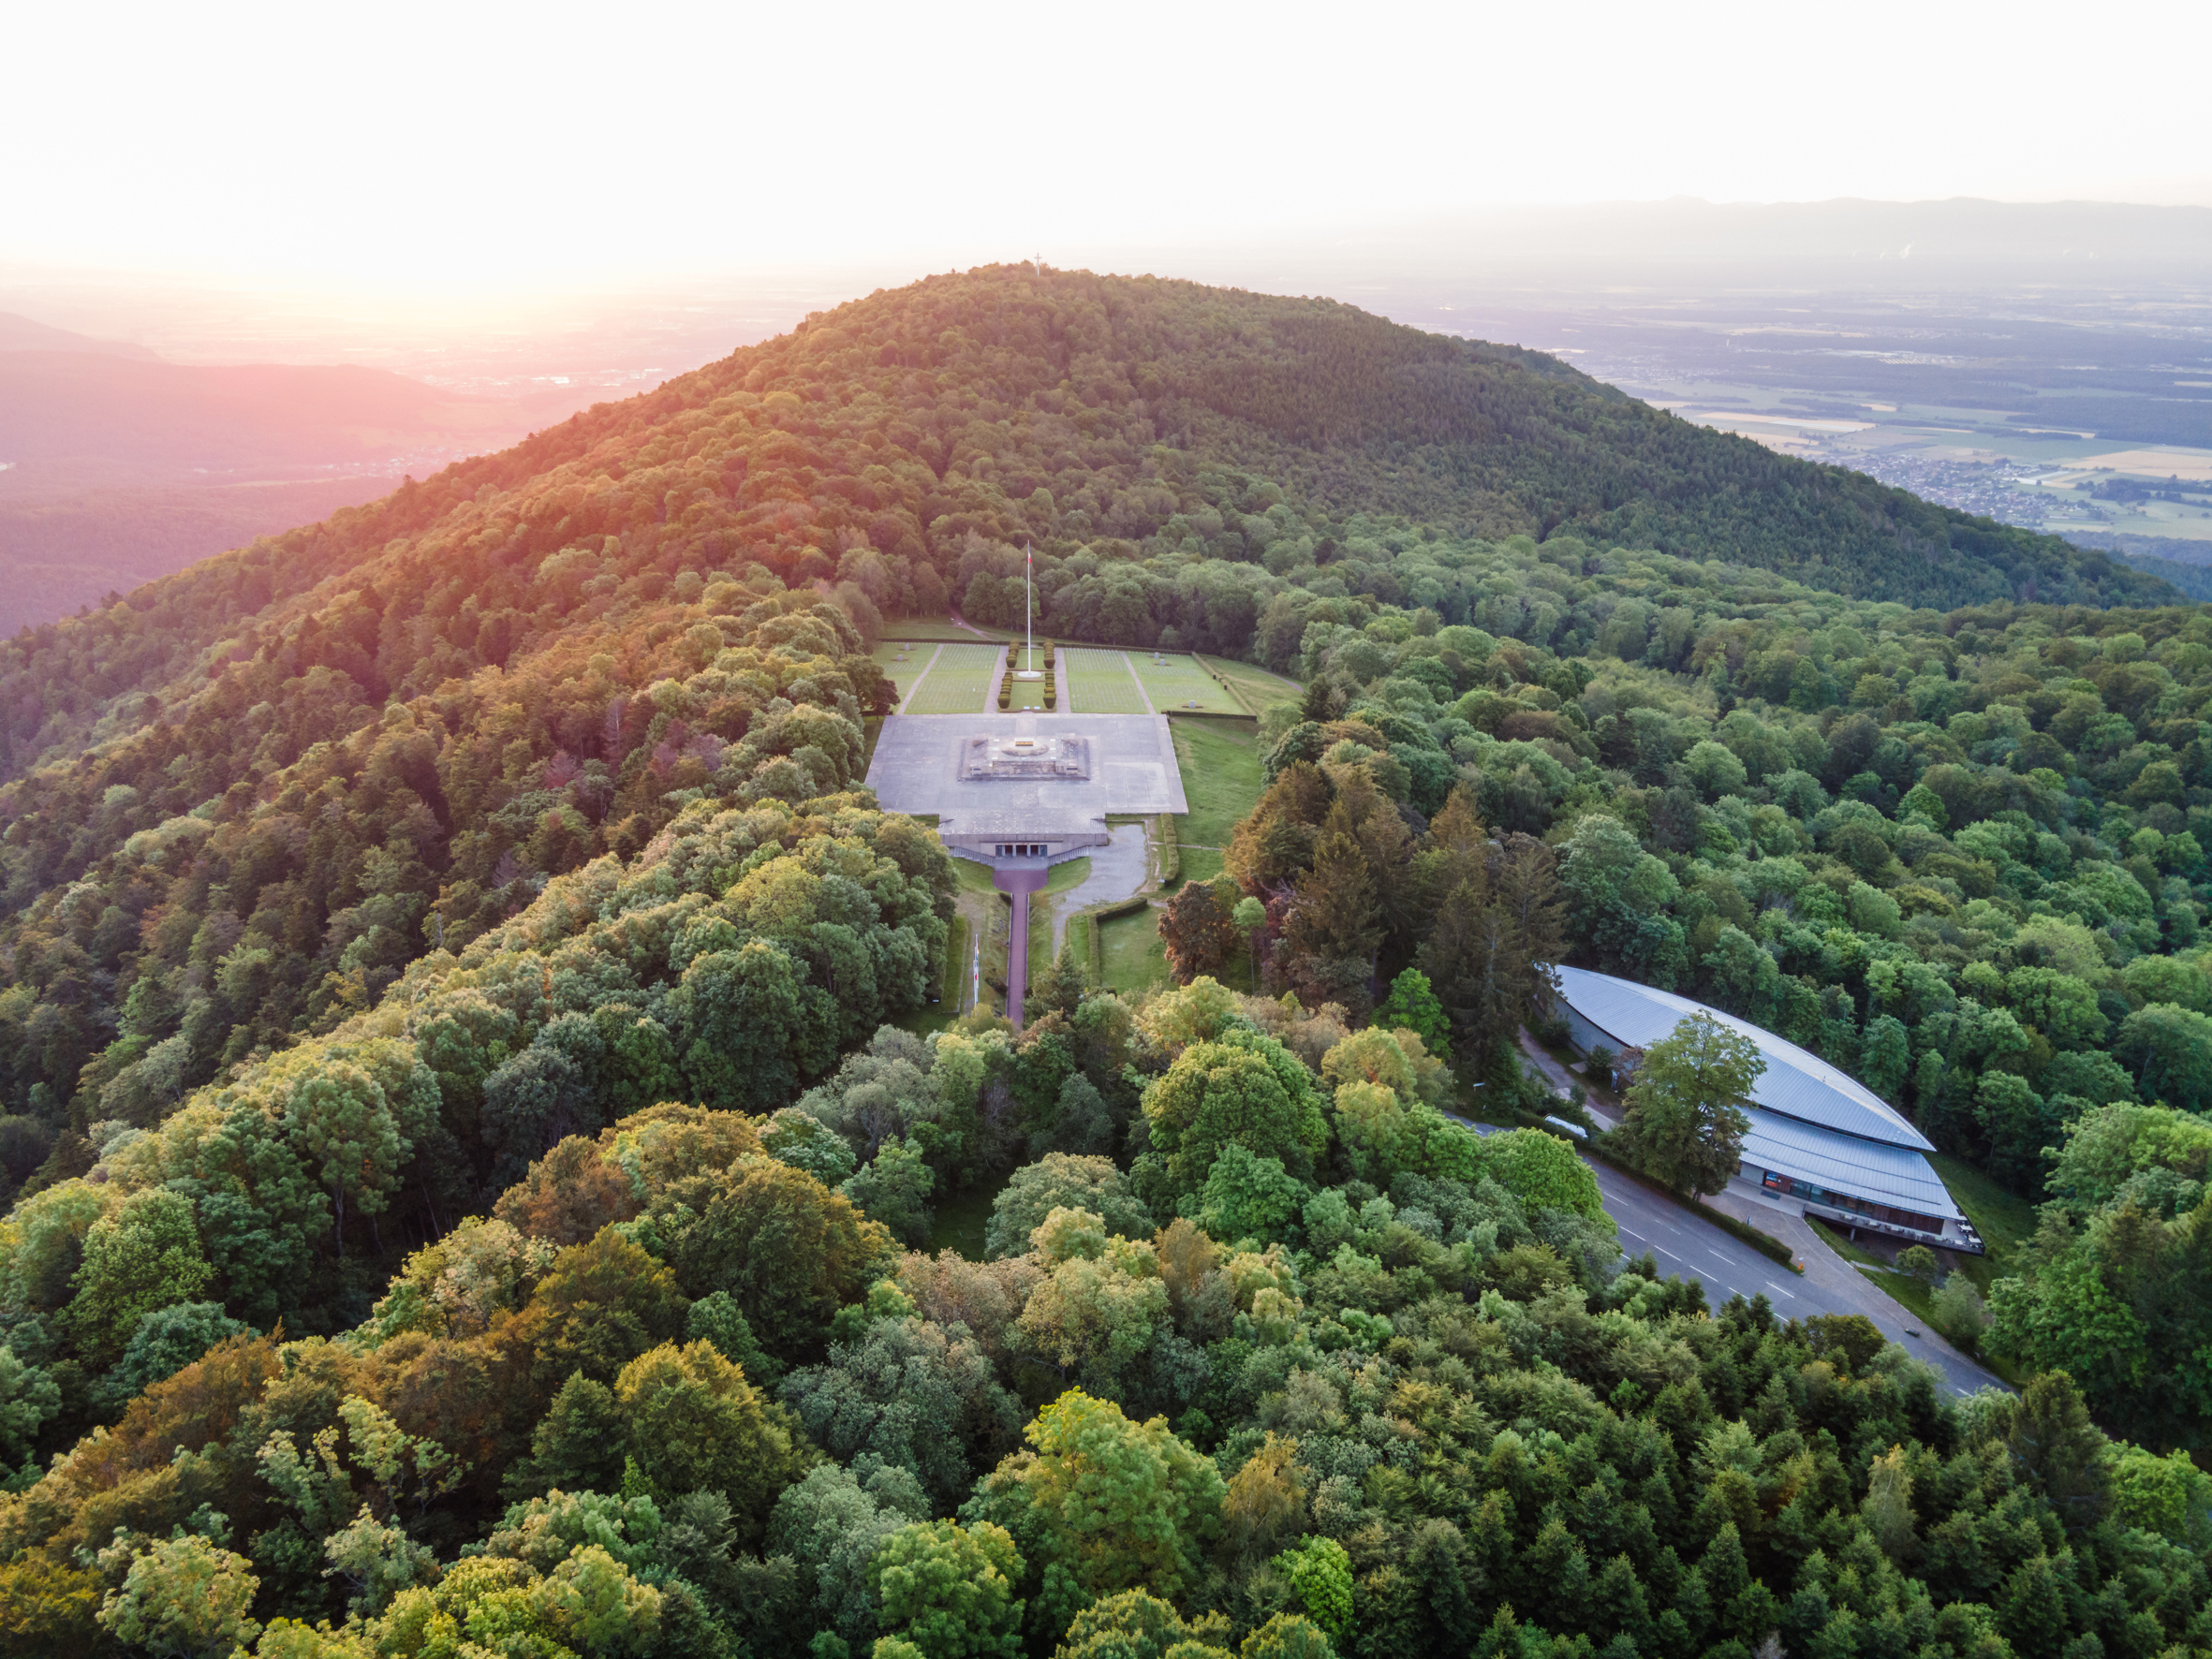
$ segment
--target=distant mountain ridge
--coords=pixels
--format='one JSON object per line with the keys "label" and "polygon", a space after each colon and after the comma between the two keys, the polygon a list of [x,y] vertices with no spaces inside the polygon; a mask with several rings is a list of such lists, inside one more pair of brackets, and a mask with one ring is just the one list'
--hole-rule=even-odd
{"label": "distant mountain ridge", "polygon": [[158,355],[147,347],[132,343],[104,340],[44,324],[17,314],[0,311],[0,352],[35,351],[55,351],[115,357],[144,361],[160,361]]}

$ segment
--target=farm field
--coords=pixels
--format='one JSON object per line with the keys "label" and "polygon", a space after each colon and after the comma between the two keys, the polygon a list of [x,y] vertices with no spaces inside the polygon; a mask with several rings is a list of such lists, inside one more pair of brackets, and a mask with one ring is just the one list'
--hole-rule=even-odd
{"label": "farm field", "polygon": [[1063,647],[1059,653],[1066,663],[1071,712],[1137,714],[1148,712],[1122,652],[1098,649]]}
{"label": "farm field", "polygon": [[904,712],[910,714],[952,714],[983,712],[999,651],[995,646],[975,645],[944,645]]}
{"label": "farm field", "polygon": [[1157,660],[1150,652],[1133,648],[1125,653],[1142,682],[1156,712],[1163,713],[1190,710],[1244,715],[1246,709],[1187,655],[1169,655]]}
{"label": "farm field", "polygon": [[902,702],[911,692],[915,683],[928,667],[937,649],[937,645],[928,642],[905,642],[886,640],[874,647],[873,657],[883,671],[897,685]]}

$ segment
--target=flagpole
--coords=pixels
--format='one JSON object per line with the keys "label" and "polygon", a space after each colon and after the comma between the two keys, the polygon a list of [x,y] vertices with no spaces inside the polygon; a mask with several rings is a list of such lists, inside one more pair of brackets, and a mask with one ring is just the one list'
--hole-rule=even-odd
{"label": "flagpole", "polygon": [[1029,545],[1025,543],[1025,668],[1034,668],[1033,607],[1031,578],[1033,567],[1033,552]]}

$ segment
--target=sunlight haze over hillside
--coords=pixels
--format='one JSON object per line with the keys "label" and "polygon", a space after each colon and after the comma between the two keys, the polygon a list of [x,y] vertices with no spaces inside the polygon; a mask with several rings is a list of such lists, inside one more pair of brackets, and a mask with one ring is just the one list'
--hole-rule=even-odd
{"label": "sunlight haze over hillside", "polygon": [[[2065,7],[1935,7],[1884,0],[1839,13],[1752,7],[1431,7],[1239,9],[1139,5],[1112,12],[1009,6],[817,8],[704,6],[318,8],[245,5],[135,15],[125,30],[84,8],[39,7],[12,25],[15,62],[99,66],[97,73],[18,77],[0,120],[10,176],[0,257],[459,286],[689,267],[893,257],[884,282],[987,257],[1098,261],[1099,250],[1369,221],[1483,204],[1706,197],[1717,201],[1976,196],[2212,203],[2197,100],[2150,83],[2149,41],[2167,63],[2201,59],[2207,25],[2180,7],[2104,7],[2093,30]],[[2026,118],[2088,95],[2094,120]]]}

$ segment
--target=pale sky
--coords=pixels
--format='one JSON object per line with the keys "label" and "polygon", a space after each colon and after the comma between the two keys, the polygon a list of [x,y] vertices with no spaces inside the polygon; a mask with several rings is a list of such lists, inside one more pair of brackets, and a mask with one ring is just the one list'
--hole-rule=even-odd
{"label": "pale sky", "polygon": [[0,260],[207,271],[270,278],[466,286],[753,265],[915,258],[938,268],[1040,254],[1066,263],[1095,248],[1205,242],[1502,204],[1702,197],[1716,200],[2063,197],[2212,205],[2212,145],[2197,84],[2212,50],[2212,7],[2201,4],[1975,5],[1885,0],[1827,8],[1755,4],[1161,5],[467,4],[213,4],[18,7],[7,28],[8,95],[0,102]]}

